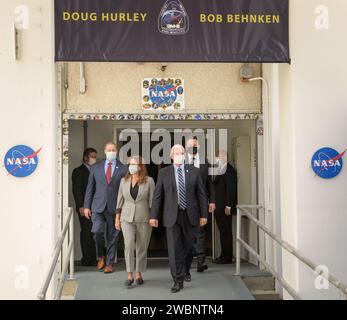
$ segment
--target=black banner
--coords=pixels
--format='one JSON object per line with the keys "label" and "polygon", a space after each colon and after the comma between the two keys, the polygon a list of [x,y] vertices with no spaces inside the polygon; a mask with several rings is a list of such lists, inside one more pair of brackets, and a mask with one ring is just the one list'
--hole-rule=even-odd
{"label": "black banner", "polygon": [[288,0],[126,0],[55,0],[55,29],[56,61],[131,61],[154,62],[290,62],[289,52],[288,19]]}

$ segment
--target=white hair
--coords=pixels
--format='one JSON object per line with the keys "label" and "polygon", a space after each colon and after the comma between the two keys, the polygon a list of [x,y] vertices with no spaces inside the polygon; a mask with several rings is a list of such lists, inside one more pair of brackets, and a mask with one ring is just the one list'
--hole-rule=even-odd
{"label": "white hair", "polygon": [[185,149],[182,145],[178,144],[177,144],[175,145],[171,148],[170,155],[171,156],[172,156],[175,150],[178,149],[182,150],[184,154],[185,150]]}

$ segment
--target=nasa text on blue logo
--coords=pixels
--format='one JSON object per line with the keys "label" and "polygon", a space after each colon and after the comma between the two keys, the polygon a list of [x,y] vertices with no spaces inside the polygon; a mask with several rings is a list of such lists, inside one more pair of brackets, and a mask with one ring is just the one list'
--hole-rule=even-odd
{"label": "nasa text on blue logo", "polygon": [[346,151],[341,153],[331,148],[326,147],[320,149],[314,154],[312,158],[311,163],[312,168],[316,175],[324,179],[331,179],[339,175],[342,169],[343,165],[343,161],[342,157],[343,157]]}
{"label": "nasa text on blue logo", "polygon": [[39,161],[38,157],[38,153],[40,152],[42,148],[36,151],[29,147],[24,145],[18,145],[11,148],[6,154],[4,158],[4,165],[9,174],[15,177],[26,177],[32,174],[36,169]]}

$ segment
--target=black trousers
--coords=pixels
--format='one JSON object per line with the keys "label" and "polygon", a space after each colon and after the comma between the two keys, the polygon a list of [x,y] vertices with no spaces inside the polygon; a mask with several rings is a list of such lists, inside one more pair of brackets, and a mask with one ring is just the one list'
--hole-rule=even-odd
{"label": "black trousers", "polygon": [[194,246],[193,246],[191,251],[187,254],[186,265],[186,272],[188,273],[190,270],[194,255],[195,254],[197,258],[197,265],[200,266],[204,264],[205,263],[206,255],[206,226],[201,227],[197,226],[194,233],[195,237],[195,241]]}
{"label": "black trousers", "polygon": [[216,215],[215,217],[217,225],[219,229],[220,234],[221,252],[221,257],[226,259],[230,259],[233,258],[233,241],[232,232],[231,221],[231,217],[226,216],[225,214],[220,214],[222,215]]}
{"label": "black trousers", "polygon": [[95,264],[96,260],[96,249],[92,231],[92,221],[79,214],[79,210],[78,212],[77,210],[79,219],[81,231],[80,232],[80,242],[82,253],[82,258],[81,260],[82,264]]}
{"label": "black trousers", "polygon": [[177,220],[174,226],[166,228],[168,250],[169,256],[169,261],[171,274],[174,282],[183,283],[186,272],[186,265],[187,257],[192,251],[195,239],[195,234],[196,227],[192,226],[187,216],[186,210],[178,209],[178,215]]}

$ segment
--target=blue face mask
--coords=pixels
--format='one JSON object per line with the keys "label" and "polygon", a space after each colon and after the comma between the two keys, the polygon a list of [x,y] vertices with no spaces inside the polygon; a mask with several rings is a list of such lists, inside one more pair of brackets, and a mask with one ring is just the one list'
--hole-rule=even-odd
{"label": "blue face mask", "polygon": [[130,164],[128,169],[130,174],[132,175],[137,173],[138,171],[138,165],[134,164]]}
{"label": "blue face mask", "polygon": [[108,161],[112,161],[116,160],[117,156],[117,152],[106,152],[106,158]]}

